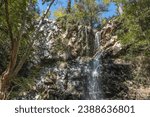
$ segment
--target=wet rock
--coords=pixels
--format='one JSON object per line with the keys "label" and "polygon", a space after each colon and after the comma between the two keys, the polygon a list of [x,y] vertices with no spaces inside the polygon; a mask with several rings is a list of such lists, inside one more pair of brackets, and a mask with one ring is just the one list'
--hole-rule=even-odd
{"label": "wet rock", "polygon": [[63,52],[65,53],[60,54],[60,58],[64,60],[65,61],[66,61],[70,58],[70,54],[67,52]]}
{"label": "wet rock", "polygon": [[51,78],[46,77],[44,81],[45,86],[46,85],[51,85],[55,83],[50,79]]}
{"label": "wet rock", "polygon": [[65,69],[69,66],[68,65],[66,62],[62,62],[61,64],[60,62],[59,69]]}
{"label": "wet rock", "polygon": [[[20,96],[21,99],[83,99],[84,91],[84,86],[86,82],[87,77],[87,69],[91,69],[86,65],[88,64],[83,62],[82,64],[77,61],[73,62],[73,61],[69,63],[65,62],[62,62],[59,64],[55,66],[51,67],[43,67],[40,71],[40,73],[41,77],[35,82],[37,82],[36,85],[33,90],[32,90],[25,95]],[[90,70],[88,71],[89,73],[90,71]]]}
{"label": "wet rock", "polygon": [[114,55],[115,55],[122,50],[122,46],[120,42],[116,41],[118,42],[114,42],[116,43],[112,46],[113,54]]}

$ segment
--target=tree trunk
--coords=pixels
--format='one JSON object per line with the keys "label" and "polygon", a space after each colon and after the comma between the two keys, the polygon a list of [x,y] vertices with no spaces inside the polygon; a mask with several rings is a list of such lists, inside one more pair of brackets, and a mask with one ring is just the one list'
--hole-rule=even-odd
{"label": "tree trunk", "polygon": [[4,71],[0,80],[0,100],[2,100],[6,98],[6,94],[9,87],[9,81],[11,73],[10,72],[10,67],[9,69],[10,65],[7,69],[7,70]]}
{"label": "tree trunk", "polygon": [[0,99],[5,99],[7,91],[9,87],[9,82],[11,77],[13,77],[12,74],[15,67],[16,66],[17,56],[19,48],[19,40],[14,40],[13,44],[12,42],[12,47],[11,52],[10,61],[7,67],[7,68],[2,74],[0,81]]}
{"label": "tree trunk", "polygon": [[71,11],[71,0],[68,0],[67,11],[67,13],[70,13]]}

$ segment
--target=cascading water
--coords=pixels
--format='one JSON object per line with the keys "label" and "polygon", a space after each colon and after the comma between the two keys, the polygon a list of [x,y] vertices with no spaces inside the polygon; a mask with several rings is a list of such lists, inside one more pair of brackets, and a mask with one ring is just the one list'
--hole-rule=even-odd
{"label": "cascading water", "polygon": [[[103,98],[102,93],[102,91],[100,87],[100,79],[99,77],[100,75],[101,61],[100,62],[101,53],[97,53],[92,62],[93,63],[92,72],[91,76],[88,78],[88,94],[87,99],[94,100],[102,99]],[[100,32],[97,32],[95,35],[95,44],[94,42],[95,51],[99,48],[100,44]]]}

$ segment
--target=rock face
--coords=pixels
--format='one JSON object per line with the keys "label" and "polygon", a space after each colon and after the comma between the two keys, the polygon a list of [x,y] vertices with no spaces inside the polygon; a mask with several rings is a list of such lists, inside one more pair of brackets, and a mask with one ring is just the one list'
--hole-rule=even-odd
{"label": "rock face", "polygon": [[33,56],[31,61],[33,65],[32,64],[33,67],[40,66],[39,75],[36,79],[35,84],[30,91],[26,91],[22,93],[20,93],[18,97],[15,99],[85,99],[85,97],[88,93],[88,90],[86,86],[87,84],[87,80],[91,75],[91,67],[90,62],[91,58],[89,57],[93,55],[94,48],[94,44],[95,34],[91,29],[90,27],[77,26],[77,30],[71,30],[67,29],[64,31],[58,22],[46,19],[45,19],[40,30],[40,39],[34,43],[34,49]]}
{"label": "rock face", "polygon": [[56,66],[52,67],[51,66],[43,67],[40,71],[40,77],[37,79],[36,84],[32,90],[28,92],[27,93],[26,91],[24,96],[20,96],[18,99],[57,99],[61,100],[62,99],[85,99],[86,89],[85,87],[86,83],[86,79],[89,77],[91,69],[89,65],[90,64],[84,63],[81,64],[76,61],[69,63],[63,62]]}
{"label": "rock face", "polygon": [[115,34],[116,27],[120,24],[115,21],[111,20],[101,31],[101,46],[98,51],[97,53],[100,52],[102,53],[102,66],[103,66],[101,70],[102,73],[101,78],[102,76],[102,81],[103,89],[105,96],[106,99],[149,99],[150,95],[149,88],[150,84],[149,83],[150,75],[148,71],[150,65],[149,60],[147,57],[141,56],[138,57],[134,60],[125,60],[119,57],[120,53],[124,50],[125,46],[124,46],[119,42],[117,38],[119,38]]}
{"label": "rock face", "polygon": [[124,82],[127,80],[131,80],[132,78],[132,76],[130,76],[131,66],[131,65],[125,62],[123,63],[120,59],[120,62],[118,58],[117,60],[116,57],[122,49],[122,46],[118,39],[117,35],[114,34],[114,31],[118,24],[114,21],[109,21],[102,29],[102,30],[97,33],[100,37],[99,36],[100,41],[100,45],[96,51],[96,53],[93,57],[94,59],[97,55],[101,55],[101,68],[99,72],[101,72],[100,78],[101,80],[101,87],[104,95],[104,99],[127,99],[128,89]]}
{"label": "rock face", "polygon": [[[103,27],[101,31],[96,31],[87,26],[76,25],[76,30],[67,29],[64,31],[58,22],[45,19],[44,23],[40,30],[41,36],[39,40],[34,43],[34,51],[32,59],[33,66],[40,66],[39,75],[36,79],[35,84],[30,91],[22,92],[16,99],[67,99],[129,99],[148,99],[149,95],[149,88],[146,88],[145,92],[140,98],[141,92],[145,89],[141,86],[138,90],[134,90],[137,86],[133,79],[138,72],[141,78],[145,75],[149,76],[144,80],[146,81],[150,75],[148,71],[144,74],[142,74],[142,65],[139,70],[139,64],[134,61],[135,65],[130,61],[126,61],[120,58],[119,57],[120,53],[124,48],[122,44],[118,40],[118,36],[114,34],[116,29],[119,24],[115,21],[110,21]],[[148,64],[145,70],[149,69],[149,64]]]}
{"label": "rock face", "polygon": [[[110,22],[100,31],[95,31],[97,32],[92,31],[89,27],[78,26],[78,30],[71,33],[67,29],[65,32],[61,31],[57,31],[59,26],[55,23],[50,22],[49,25],[46,23],[46,25],[50,26],[55,27],[55,29],[52,28],[48,29],[50,31],[46,33],[47,27],[44,25],[41,31],[44,31],[45,36],[48,35],[48,37],[42,37],[49,41],[41,43],[36,45],[37,46],[46,47],[48,51],[44,50],[48,53],[38,56],[39,60],[45,61],[46,58],[50,62],[52,58],[56,60],[56,65],[52,67],[47,65],[47,67],[43,66],[41,70],[40,77],[37,84],[35,90],[39,92],[35,94],[35,91],[31,91],[29,94],[31,93],[35,95],[33,97],[27,96],[28,97],[36,99],[90,99],[90,97],[95,97],[91,95],[97,95],[102,93],[102,89],[99,93],[99,89],[97,92],[93,86],[92,82],[97,82],[96,80],[91,80],[91,78],[98,79],[98,82],[102,79],[97,85],[96,87],[101,87],[105,94],[105,98],[115,97],[117,94],[126,88],[122,87],[121,81],[125,81],[123,79],[129,76],[124,76],[124,74],[129,74],[125,72],[123,75],[124,69],[129,69],[128,66],[113,64],[109,64],[107,58],[109,56],[111,57],[116,55],[122,48],[121,44],[117,40],[117,35],[111,35],[116,25]],[[95,52],[98,56],[102,55],[104,62],[103,66],[100,71],[96,72],[102,72],[100,76],[92,77],[91,75],[93,71],[92,66],[93,66],[91,61]],[[110,82],[115,81],[116,77],[116,84],[120,84],[119,90],[117,86]],[[121,74],[118,75],[118,76],[111,76],[117,74],[116,70],[120,70]],[[57,47],[58,41],[64,46]],[[98,62],[97,66],[94,66],[96,70],[100,66]],[[111,70],[111,73],[108,77],[108,75]],[[114,92],[110,95],[109,92]],[[43,47],[41,51],[43,53]],[[113,84],[115,87],[111,87]],[[96,91],[91,91],[92,89]],[[91,96],[88,98],[89,94]],[[96,99],[101,99],[97,97]],[[101,57],[96,58],[100,59]],[[91,89],[89,89],[90,85]],[[118,78],[121,77],[121,79]],[[50,44],[48,45],[45,44]]]}
{"label": "rock face", "polygon": [[46,19],[45,19],[40,30],[40,39],[34,43],[34,48],[35,52],[33,53],[34,55],[34,63],[39,63],[43,60],[47,59],[51,60],[51,59],[63,60],[65,61],[69,59],[73,59],[78,57],[79,56],[91,56],[93,55],[94,41],[95,34],[94,33],[90,28],[90,27],[85,26],[85,27],[79,25],[76,30],[73,31],[68,29],[65,31],[64,32],[61,26],[60,26],[58,22]]}

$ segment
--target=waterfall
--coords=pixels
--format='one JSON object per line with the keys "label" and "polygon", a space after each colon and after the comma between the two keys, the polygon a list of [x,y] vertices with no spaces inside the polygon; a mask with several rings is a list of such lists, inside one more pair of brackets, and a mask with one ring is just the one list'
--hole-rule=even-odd
{"label": "waterfall", "polygon": [[[92,62],[93,63],[92,68],[91,75],[88,79],[88,94],[87,99],[94,100],[102,99],[103,95],[102,97],[102,91],[100,85],[100,75],[101,61],[100,62],[101,53],[97,53]],[[99,48],[100,44],[100,32],[97,32],[95,35],[94,49],[95,51]]]}
{"label": "waterfall", "polygon": [[94,48],[95,46],[94,50],[95,48],[95,51],[99,48],[100,44],[101,33],[100,32],[96,32],[95,37]]}

